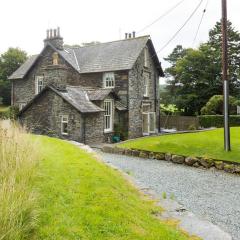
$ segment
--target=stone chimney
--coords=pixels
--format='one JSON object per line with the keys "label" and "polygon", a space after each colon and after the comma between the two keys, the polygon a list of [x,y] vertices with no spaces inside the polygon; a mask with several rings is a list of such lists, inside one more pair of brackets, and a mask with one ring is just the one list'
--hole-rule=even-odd
{"label": "stone chimney", "polygon": [[46,39],[44,41],[44,46],[48,45],[46,44],[48,43],[52,44],[54,47],[60,50],[63,50],[63,39],[60,34],[60,29],[59,27],[56,29],[48,29],[46,33],[47,33]]}

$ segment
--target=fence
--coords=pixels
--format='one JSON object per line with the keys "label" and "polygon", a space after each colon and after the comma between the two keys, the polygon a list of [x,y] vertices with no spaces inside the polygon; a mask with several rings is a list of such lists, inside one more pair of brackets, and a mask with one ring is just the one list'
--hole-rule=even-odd
{"label": "fence", "polygon": [[181,131],[182,130],[190,130],[190,128],[194,128],[198,129],[199,127],[199,121],[197,117],[187,116],[161,116],[160,118],[161,124],[161,128],[170,129],[176,128],[176,129]]}

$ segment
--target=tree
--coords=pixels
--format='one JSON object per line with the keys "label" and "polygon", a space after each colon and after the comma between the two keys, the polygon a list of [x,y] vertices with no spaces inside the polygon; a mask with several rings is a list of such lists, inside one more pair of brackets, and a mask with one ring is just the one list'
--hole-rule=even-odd
{"label": "tree", "polygon": [[[211,97],[204,107],[202,107],[201,112],[202,115],[223,115],[223,95],[213,95],[215,96]],[[229,98],[229,104],[230,114],[236,114],[237,112],[237,107],[238,103],[237,99],[231,96]]]}
{"label": "tree", "polygon": [[162,92],[161,99],[163,103],[168,104],[175,104],[176,100],[176,95],[178,87],[179,89],[179,84],[177,79],[176,66],[177,61],[183,58],[186,54],[186,49],[184,49],[181,45],[177,45],[173,50],[173,52],[166,58],[163,59],[171,64],[171,67],[167,68],[165,71],[165,75],[167,79],[167,84],[165,87],[164,92]]}
{"label": "tree", "polygon": [[[172,104],[176,104],[179,109],[184,109],[184,115],[191,115],[200,114],[201,109],[213,95],[217,95],[222,94],[222,83],[221,58],[222,54],[221,45],[221,26],[220,22],[217,22],[213,29],[209,33],[209,38],[208,42],[201,44],[198,49],[184,49],[177,46],[166,60],[170,62],[171,67],[166,70],[169,86],[167,87],[169,95],[175,95],[174,101],[169,102]],[[240,94],[240,82],[239,80],[240,72],[239,68],[240,64],[240,34],[233,28],[231,23],[228,22],[229,57],[229,69],[230,91],[231,95],[238,98]],[[178,49],[181,54],[176,54]]]}
{"label": "tree", "polygon": [[0,56],[0,96],[2,99],[2,103],[8,105],[10,105],[11,101],[11,85],[9,80],[8,79],[9,76],[26,61],[27,57],[27,56],[26,52],[21,50],[18,48],[9,48],[5,53]]}

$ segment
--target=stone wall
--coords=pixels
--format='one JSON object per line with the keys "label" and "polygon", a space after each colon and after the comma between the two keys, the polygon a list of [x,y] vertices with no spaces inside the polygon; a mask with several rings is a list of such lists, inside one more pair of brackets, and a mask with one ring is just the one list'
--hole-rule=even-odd
{"label": "stone wall", "polygon": [[43,52],[33,68],[30,71],[24,79],[18,79],[12,81],[13,86],[12,97],[13,101],[13,105],[19,105],[19,103],[28,103],[35,95],[35,76],[44,76],[44,86],[49,84],[53,84],[56,86],[63,87],[67,84],[72,85],[78,85],[80,75],[61,57],[59,56],[59,65],[52,65],[52,55],[54,52],[51,47],[47,47]]}
{"label": "stone wall", "polygon": [[[57,137],[64,139],[72,140],[80,142],[86,142],[87,144],[97,142],[103,142],[104,137],[103,128],[103,113],[87,114],[82,114],[80,113],[68,103],[59,96],[50,90],[46,90],[26,111],[24,111],[20,117],[20,122],[29,130],[34,133]],[[68,127],[69,135],[61,135],[61,115],[68,115],[69,120]]]}
{"label": "stone wall", "polygon": [[[147,69],[144,65],[144,49],[136,61],[136,62],[132,70],[129,71],[129,98],[128,102],[129,110],[129,138],[134,138],[142,136],[142,103],[145,101],[151,103],[151,111],[156,112],[156,128],[158,128],[157,124],[159,115],[159,98],[158,94],[159,84],[159,74],[155,67],[153,60],[151,57],[153,53],[149,53],[149,66]],[[144,97],[144,72],[148,72],[150,75],[148,97]]]}
{"label": "stone wall", "polygon": [[209,169],[214,168],[218,170],[222,170],[229,173],[236,174],[240,175],[240,163],[227,161],[228,160],[220,160],[203,157],[197,157],[178,155],[169,153],[153,152],[144,150],[134,149],[127,149],[119,147],[117,145],[108,146],[104,146],[102,149],[103,152],[124,155],[149,159],[153,159],[171,162],[175,164],[183,164],[187,166],[204,169]]}
{"label": "stone wall", "polygon": [[[125,104],[127,104],[128,84],[128,71],[116,71],[114,72],[115,78],[115,87],[114,89],[116,93],[121,99]],[[81,74],[80,77],[79,82],[78,80],[79,85],[89,87],[96,87],[103,88],[103,74],[105,73],[99,72],[97,73],[89,73]]]}
{"label": "stone wall", "polygon": [[85,127],[85,143],[87,144],[96,143],[100,143],[104,142],[105,138],[104,131],[104,113],[102,112],[99,113],[85,114]]}

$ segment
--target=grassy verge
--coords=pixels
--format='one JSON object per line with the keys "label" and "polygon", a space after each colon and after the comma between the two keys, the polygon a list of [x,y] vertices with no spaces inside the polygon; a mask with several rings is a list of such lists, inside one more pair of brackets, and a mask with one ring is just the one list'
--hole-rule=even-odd
{"label": "grassy verge", "polygon": [[39,227],[37,231],[37,239],[42,239],[46,240],[50,239],[67,240],[79,239],[86,240],[131,240],[176,240],[191,239],[174,227],[160,221],[153,215],[161,210],[151,201],[146,199],[132,186],[120,175],[118,171],[111,169],[97,160],[91,155],[68,143],[58,139],[43,137],[33,137],[38,140],[39,149],[42,159],[39,168],[39,176],[35,184],[39,192],[40,196],[39,203],[42,210],[39,220]]}
{"label": "grassy verge", "polygon": [[223,146],[223,129],[218,129],[211,131],[202,132],[194,133],[178,134],[158,136],[151,137],[141,138],[134,140],[125,142],[118,145],[120,147],[127,148],[131,148],[156,152],[162,152],[190,156],[206,157],[215,159],[231,161],[240,162],[240,127],[232,127],[231,130],[231,134],[232,152],[225,152]]}
{"label": "grassy verge", "polygon": [[36,196],[33,190],[33,181],[36,171],[37,158],[35,148],[30,139],[22,129],[13,125],[9,125],[8,122],[0,122],[0,240],[15,240],[32,239],[32,233],[36,226],[37,210]]}

